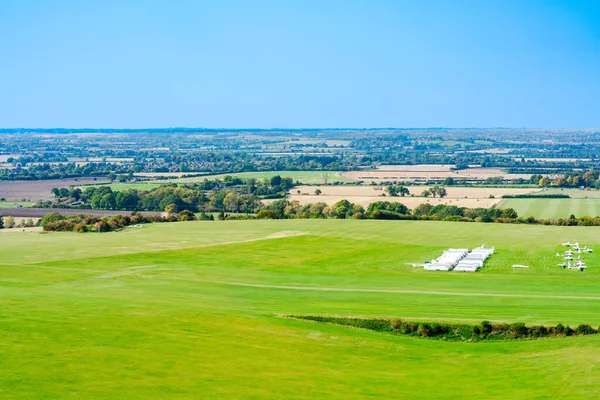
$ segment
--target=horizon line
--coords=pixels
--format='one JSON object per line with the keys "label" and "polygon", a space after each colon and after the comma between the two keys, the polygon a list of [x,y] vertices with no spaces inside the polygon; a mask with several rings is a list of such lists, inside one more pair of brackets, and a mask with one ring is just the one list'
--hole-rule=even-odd
{"label": "horizon line", "polygon": [[148,127],[132,128],[116,128],[102,127],[98,128],[86,127],[62,127],[44,128],[22,127],[0,128],[0,132],[15,132],[30,131],[34,132],[53,131],[72,131],[87,132],[118,131],[122,132],[131,131],[172,131],[176,130],[189,131],[316,131],[320,130],[339,131],[343,130],[356,131],[361,130],[365,131],[372,130],[554,130],[595,130],[600,128],[596,127],[573,128],[563,128],[517,127],[442,127],[444,126],[436,127],[315,127],[293,128],[274,127],[270,128],[256,128],[252,127],[240,128],[229,128],[225,127],[215,128],[174,126],[172,127],[164,127],[152,128]]}

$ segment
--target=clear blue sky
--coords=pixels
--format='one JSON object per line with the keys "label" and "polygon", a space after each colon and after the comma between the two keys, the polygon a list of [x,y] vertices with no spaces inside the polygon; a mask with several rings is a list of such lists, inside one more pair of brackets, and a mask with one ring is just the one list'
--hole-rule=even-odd
{"label": "clear blue sky", "polygon": [[600,127],[600,1],[484,0],[389,0],[210,1],[72,0],[0,0],[0,127],[165,127],[178,126],[218,128],[323,127]]}

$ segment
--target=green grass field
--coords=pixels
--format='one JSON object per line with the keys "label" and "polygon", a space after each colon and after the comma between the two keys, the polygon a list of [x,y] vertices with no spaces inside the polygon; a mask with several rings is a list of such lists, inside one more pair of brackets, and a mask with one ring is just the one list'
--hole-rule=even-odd
{"label": "green grass field", "polygon": [[27,208],[28,207],[32,207],[36,204],[35,202],[27,201],[0,201],[0,209],[3,208],[10,208],[23,207]]}
{"label": "green grass field", "polygon": [[109,186],[114,191],[118,191],[131,189],[142,190],[151,190],[155,188],[160,187],[162,184],[167,183],[167,180],[162,180],[158,181],[147,182],[143,181],[141,182],[121,183],[115,183],[92,185],[78,186],[81,190],[85,190],[85,188],[92,186],[92,187]]}
{"label": "green grass field", "polygon": [[221,179],[228,175],[238,177],[244,179],[248,179],[253,178],[259,180],[270,178],[279,174],[282,177],[291,178],[295,181],[305,184],[318,184],[338,182],[351,182],[351,179],[341,176],[340,172],[332,171],[267,171],[265,172],[247,172],[204,176],[189,178],[183,178],[172,180],[174,182],[178,182],[182,183],[203,181],[205,179]]}
{"label": "green grass field", "polygon": [[592,198],[542,199],[539,198],[535,199],[509,199],[503,200],[499,207],[504,208],[514,208],[520,217],[527,217],[531,216],[542,219],[568,218],[571,214],[577,217],[588,216],[600,216],[600,199]]}
{"label": "green grass field", "polygon": [[572,198],[579,199],[600,199],[600,191],[596,190],[567,189],[561,189],[551,188],[540,193],[547,194],[564,194],[568,195]]}
{"label": "green grass field", "polygon": [[[600,324],[600,228],[566,227],[414,221],[333,220],[260,220],[158,224],[99,234],[0,232],[0,399],[188,399],[207,398],[292,399],[315,398],[484,398],[488,399],[597,398],[600,368],[600,336],[485,343],[446,342],[404,337],[283,318],[284,314],[318,314],[372,317],[377,316],[454,321],[497,321],[557,324]],[[405,265],[435,257],[448,247],[476,246],[484,243],[498,250],[479,274],[431,273]],[[558,244],[569,239],[597,249],[599,254],[583,255],[590,267],[583,273],[559,269],[555,253],[564,249]],[[530,269],[512,269],[513,263],[528,264]]]}
{"label": "green grass field", "polygon": [[[117,191],[129,189],[146,190],[150,190],[168,183],[186,183],[201,182],[205,180],[223,179],[226,176],[233,176],[245,179],[253,178],[259,180],[272,177],[278,175],[282,177],[290,178],[303,184],[319,184],[339,182],[345,183],[354,181],[343,176],[339,172],[331,171],[272,171],[270,172],[249,172],[225,174],[200,176],[188,178],[177,178],[145,182],[117,183],[108,184],[113,191]],[[86,187],[80,187],[82,190]],[[97,187],[98,185],[92,185]]]}
{"label": "green grass field", "polygon": [[514,208],[520,217],[527,217],[531,216],[542,219],[568,218],[571,214],[577,217],[588,216],[600,216],[600,191],[593,190],[567,189],[549,189],[540,193],[543,194],[566,194],[572,198],[556,199],[506,199],[501,202],[499,208]]}

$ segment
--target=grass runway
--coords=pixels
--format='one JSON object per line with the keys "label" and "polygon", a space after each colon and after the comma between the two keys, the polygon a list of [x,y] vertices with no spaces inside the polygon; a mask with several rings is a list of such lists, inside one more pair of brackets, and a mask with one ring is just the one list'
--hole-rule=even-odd
{"label": "grass runway", "polygon": [[[272,398],[289,399],[318,398],[455,398],[459,392],[462,398],[595,398],[600,380],[600,336],[489,343],[452,343],[384,334],[283,318],[286,314],[314,314],[478,322],[484,319],[496,321],[576,325],[580,323],[600,324],[600,254],[584,255],[589,267],[584,274],[556,267],[561,241],[577,241],[600,251],[600,228],[407,221],[290,220],[286,221],[227,221],[156,224],[114,233],[0,233],[0,367],[0,398],[5,399],[113,399]],[[497,249],[485,268],[477,274],[431,273],[405,265],[438,256],[445,247],[478,246],[484,243]],[[529,270],[514,270],[511,264],[530,264]]]}

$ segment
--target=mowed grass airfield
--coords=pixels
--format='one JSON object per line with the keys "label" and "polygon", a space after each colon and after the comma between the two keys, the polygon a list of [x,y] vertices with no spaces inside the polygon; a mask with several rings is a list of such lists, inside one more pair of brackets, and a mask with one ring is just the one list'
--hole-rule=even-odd
{"label": "mowed grass airfield", "polygon": [[[597,398],[600,377],[600,335],[526,341],[462,343],[396,336],[284,318],[285,314],[313,314],[479,322],[483,320],[552,324],[600,324],[600,228],[588,227],[562,227],[416,221],[328,220],[263,220],[152,224],[119,232],[97,234],[10,232],[0,230],[0,399],[72,399],[321,398],[512,398]],[[497,250],[479,273],[428,272],[405,265],[437,257],[448,247],[473,247],[485,244]],[[570,240],[595,249],[598,253],[583,255],[589,267],[584,273],[559,269],[561,243]],[[530,265],[530,269],[512,269],[516,263]]]}
{"label": "mowed grass airfield", "polygon": [[572,198],[542,199],[544,198],[516,199],[505,199],[498,205],[502,208],[514,208],[519,216],[526,217],[532,216],[541,219],[545,219],[568,218],[571,214],[577,217],[590,216],[595,217],[600,215],[600,191],[594,190],[568,189],[549,189],[542,194],[566,194]]}

